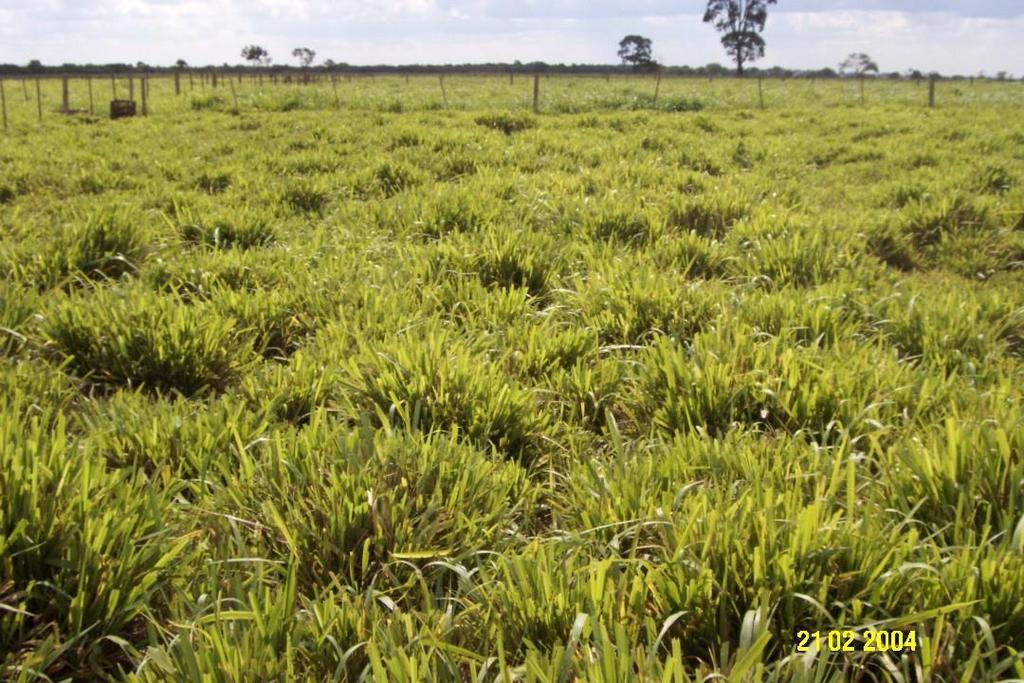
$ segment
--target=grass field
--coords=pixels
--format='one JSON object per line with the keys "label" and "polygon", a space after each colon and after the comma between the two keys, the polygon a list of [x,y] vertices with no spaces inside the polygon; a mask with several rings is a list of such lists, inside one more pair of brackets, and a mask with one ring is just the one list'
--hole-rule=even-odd
{"label": "grass field", "polygon": [[[696,681],[717,673],[731,680],[990,680],[1024,675],[1024,86],[942,83],[938,109],[925,108],[927,86],[872,81],[862,107],[856,82],[765,82],[767,110],[758,109],[756,82],[665,81],[655,105],[652,81],[543,80],[543,114],[529,114],[532,82],[447,78],[448,111],[435,79],[378,79],[331,85],[238,89],[239,109],[225,88],[174,95],[168,80],[153,84],[152,117],[118,121],[48,113],[37,127],[34,103],[7,81],[12,130],[0,142],[0,676],[11,680]],[[798,630],[914,629],[914,653],[797,652]]]}

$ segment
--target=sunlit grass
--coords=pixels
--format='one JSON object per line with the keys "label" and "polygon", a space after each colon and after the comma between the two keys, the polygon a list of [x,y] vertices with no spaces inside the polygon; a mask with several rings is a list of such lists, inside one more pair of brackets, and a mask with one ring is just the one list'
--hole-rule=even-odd
{"label": "sunlit grass", "polygon": [[[117,122],[49,114],[37,129],[32,102],[9,96],[13,128],[0,147],[0,678],[15,680],[448,680],[452,681],[973,680],[1024,678],[1024,190],[1022,96],[1013,84],[941,83],[935,111],[913,82],[870,81],[866,107],[850,82],[765,81],[767,110],[759,111],[755,81],[664,79],[656,104],[653,78],[541,79],[541,113],[532,113],[532,78],[446,77],[447,110],[436,78],[362,78],[306,86],[235,81],[238,111],[229,88],[198,81],[176,99],[165,81],[153,82],[152,117]],[[796,653],[796,629],[916,628],[922,646],[914,653]]]}

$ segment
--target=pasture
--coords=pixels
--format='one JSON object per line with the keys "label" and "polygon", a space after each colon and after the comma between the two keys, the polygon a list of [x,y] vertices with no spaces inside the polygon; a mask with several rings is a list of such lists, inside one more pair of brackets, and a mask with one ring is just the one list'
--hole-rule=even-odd
{"label": "pasture", "polygon": [[[44,81],[45,115],[38,125],[34,90],[5,81],[11,129],[0,140],[0,676],[9,680],[698,681],[715,672],[734,680],[986,680],[1024,675],[1024,85],[944,81],[930,110],[926,83],[869,81],[863,106],[857,81],[765,81],[762,111],[756,81],[664,79],[654,100],[655,79],[541,79],[541,114],[532,114],[532,78],[449,77],[379,78],[310,85],[194,84],[175,97],[170,79],[153,80],[148,117],[123,120],[58,114],[60,81]],[[919,639],[915,652],[797,652],[798,630],[912,629]],[[110,81],[94,80],[96,108],[110,99]],[[72,107],[84,109],[84,81],[75,80]]]}

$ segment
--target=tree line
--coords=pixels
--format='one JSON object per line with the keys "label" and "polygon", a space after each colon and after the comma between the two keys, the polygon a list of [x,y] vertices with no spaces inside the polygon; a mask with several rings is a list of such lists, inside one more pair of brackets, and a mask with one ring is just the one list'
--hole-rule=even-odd
{"label": "tree line", "polygon": [[[654,68],[635,68],[631,65],[613,64],[551,63],[539,62],[523,62],[465,63],[457,64],[357,65],[335,62],[307,67],[274,64],[264,67],[237,64],[168,66],[120,63],[104,64],[75,64],[45,65],[30,69],[24,65],[0,64],[0,76],[18,77],[77,76],[104,76],[142,74],[154,75],[205,71],[226,74],[254,74],[258,73],[282,75],[308,73],[361,76],[382,75],[509,75],[527,75],[538,74],[597,76],[654,72]],[[830,67],[808,70],[789,69],[775,66],[770,68],[745,68],[744,75],[750,77],[781,78],[834,78],[844,75],[841,71]],[[665,76],[717,78],[736,75],[734,69],[720,63],[712,63],[701,66],[675,66],[657,65],[656,70]],[[929,74],[916,70],[901,72],[878,73],[879,77],[895,79],[907,78],[911,79],[938,78],[965,79],[969,76],[943,76],[934,72]],[[992,77],[1005,81],[1006,75]]]}

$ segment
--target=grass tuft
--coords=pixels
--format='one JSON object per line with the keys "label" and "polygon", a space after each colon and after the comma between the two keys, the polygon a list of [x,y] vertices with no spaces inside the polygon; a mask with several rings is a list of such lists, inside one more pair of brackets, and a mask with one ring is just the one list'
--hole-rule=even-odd
{"label": "grass tuft", "polygon": [[74,297],[56,307],[46,322],[46,338],[56,355],[67,358],[74,373],[94,384],[133,387],[161,393],[168,392],[191,396],[210,391],[223,391],[251,362],[251,352],[247,351],[247,334],[237,329],[233,320],[217,315],[207,306],[187,306],[168,296],[159,296],[137,289],[122,291],[100,289],[87,296]]}

